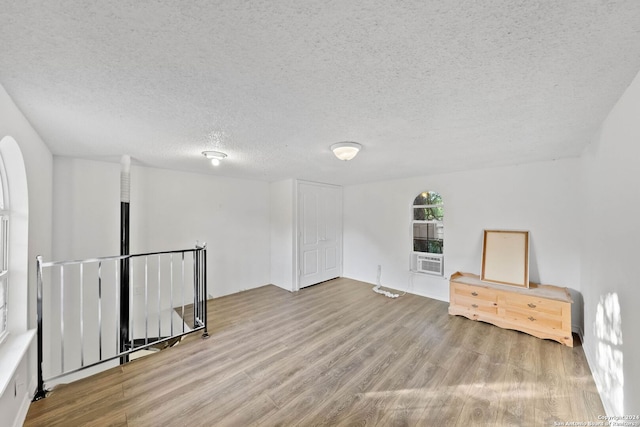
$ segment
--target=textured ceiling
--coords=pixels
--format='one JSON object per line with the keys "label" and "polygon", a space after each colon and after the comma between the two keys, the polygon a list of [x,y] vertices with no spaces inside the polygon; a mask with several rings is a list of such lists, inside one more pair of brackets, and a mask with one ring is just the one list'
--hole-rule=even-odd
{"label": "textured ceiling", "polygon": [[[325,1],[275,0],[223,1],[139,1],[105,0],[61,1],[0,0],[0,82],[55,154],[118,162],[122,154],[129,154],[140,165],[271,181],[288,178],[347,184],[576,156],[592,138],[599,125],[640,69],[640,1],[561,0],[445,1]],[[344,139],[359,142],[365,147],[353,161],[341,162],[327,148]],[[221,150],[230,156],[214,169],[200,153],[204,150]]]}

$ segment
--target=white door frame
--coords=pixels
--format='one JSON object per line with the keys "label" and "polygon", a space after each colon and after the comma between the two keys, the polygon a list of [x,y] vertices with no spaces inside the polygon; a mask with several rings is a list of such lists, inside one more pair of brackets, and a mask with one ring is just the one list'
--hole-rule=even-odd
{"label": "white door frame", "polygon": [[[300,241],[301,227],[299,215],[299,204],[300,200],[299,195],[299,190],[300,184],[311,185],[340,190],[342,195],[342,186],[295,179],[294,204],[294,217],[295,229],[293,235],[294,258],[293,269],[293,291],[297,291],[300,290],[300,274],[301,270],[300,261]],[[340,278],[343,273],[343,208],[344,204],[342,199],[341,201],[340,206],[340,219],[338,244],[340,248],[339,272]]]}

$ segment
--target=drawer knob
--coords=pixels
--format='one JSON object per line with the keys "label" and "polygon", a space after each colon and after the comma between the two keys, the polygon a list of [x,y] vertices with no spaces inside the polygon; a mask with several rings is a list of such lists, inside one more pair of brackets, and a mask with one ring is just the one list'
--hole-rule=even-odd
{"label": "drawer knob", "polygon": [[534,317],[530,316],[529,318],[528,316],[528,320],[532,321],[532,322],[536,320]]}
{"label": "drawer knob", "polygon": [[527,303],[528,307],[532,308],[536,308],[536,305],[532,303],[528,303],[528,305]]}
{"label": "drawer knob", "polygon": [[478,308],[478,305],[476,304],[472,304],[473,309],[474,308]]}
{"label": "drawer knob", "polygon": [[476,292],[472,292],[471,295],[474,296],[478,296],[478,293]]}

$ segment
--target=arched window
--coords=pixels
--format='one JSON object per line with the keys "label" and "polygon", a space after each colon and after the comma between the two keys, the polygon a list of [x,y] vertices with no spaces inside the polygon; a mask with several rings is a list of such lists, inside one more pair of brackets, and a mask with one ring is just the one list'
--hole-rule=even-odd
{"label": "arched window", "polygon": [[425,191],[416,196],[413,202],[412,209],[412,239],[413,249],[411,259],[411,270],[418,272],[439,275],[443,275],[444,224],[443,226],[444,204],[441,195],[434,191]]}
{"label": "arched window", "polygon": [[8,316],[8,293],[9,283],[8,260],[9,238],[9,208],[6,173],[2,157],[0,155],[0,342],[4,339],[7,334]]}
{"label": "arched window", "polygon": [[[17,336],[28,331],[28,217],[28,200],[27,179],[24,159],[18,143],[10,136],[0,137],[0,341],[4,340],[1,345],[5,344],[13,335]],[[0,383],[1,390],[4,384]]]}

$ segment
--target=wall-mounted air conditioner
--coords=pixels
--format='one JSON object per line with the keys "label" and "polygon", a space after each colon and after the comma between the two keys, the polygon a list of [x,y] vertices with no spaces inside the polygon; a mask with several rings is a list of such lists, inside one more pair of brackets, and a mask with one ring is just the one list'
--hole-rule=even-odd
{"label": "wall-mounted air conditioner", "polygon": [[443,259],[442,255],[432,254],[416,254],[416,271],[418,272],[439,275],[443,275]]}

